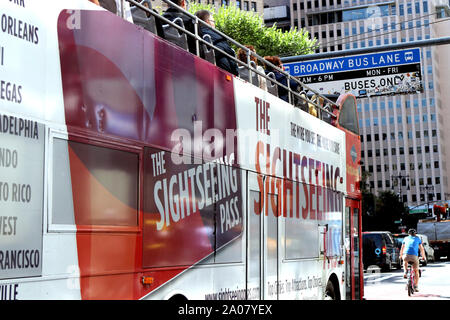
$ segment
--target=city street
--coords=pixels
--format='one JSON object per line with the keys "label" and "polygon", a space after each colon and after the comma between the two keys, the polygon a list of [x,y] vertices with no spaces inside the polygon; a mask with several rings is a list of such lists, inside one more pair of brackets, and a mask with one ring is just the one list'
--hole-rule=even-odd
{"label": "city street", "polygon": [[415,293],[413,296],[409,297],[406,290],[406,279],[403,279],[403,270],[392,270],[389,272],[379,272],[378,268],[364,272],[364,295],[366,300],[450,300],[450,261],[441,261],[443,262],[429,263],[426,267],[421,267],[422,275],[419,282],[419,292]]}

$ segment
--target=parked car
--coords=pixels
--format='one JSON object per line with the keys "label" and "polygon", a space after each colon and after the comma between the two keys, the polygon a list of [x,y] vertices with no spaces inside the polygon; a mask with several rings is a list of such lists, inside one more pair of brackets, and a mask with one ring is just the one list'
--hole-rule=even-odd
{"label": "parked car", "polygon": [[427,261],[420,260],[423,265],[426,265],[428,261],[435,261],[434,252],[434,251],[433,247],[431,247],[427,236],[422,234],[417,234],[417,236],[421,239],[424,249]]}
{"label": "parked car", "polygon": [[[394,239],[395,243],[395,244],[399,250],[399,252],[400,252],[403,241],[406,236],[408,236],[408,234],[404,233],[400,233],[402,234],[393,234]],[[403,260],[401,256],[399,254],[399,263],[401,267],[403,264]]]}
{"label": "parked car", "polygon": [[[427,236],[422,234],[417,234],[417,235],[421,240],[424,247],[427,262],[423,261],[424,260],[420,258],[420,262],[422,265],[426,265],[428,261],[435,261],[434,254],[434,249],[430,246],[429,241]],[[403,240],[409,234],[393,234],[396,245],[400,250]],[[400,258],[400,262],[402,260],[401,256]],[[420,251],[419,253],[419,258],[420,256]]]}
{"label": "parked car", "polygon": [[363,232],[363,264],[365,269],[372,265],[378,265],[382,270],[387,271],[391,270],[394,265],[398,270],[401,266],[399,254],[399,248],[395,244],[394,239],[391,232],[385,231],[379,231],[375,232]]}
{"label": "parked car", "polygon": [[398,248],[400,251],[403,241],[403,239],[407,236],[409,235],[405,233],[400,233],[402,234],[393,234],[393,239],[394,237],[395,244]]}

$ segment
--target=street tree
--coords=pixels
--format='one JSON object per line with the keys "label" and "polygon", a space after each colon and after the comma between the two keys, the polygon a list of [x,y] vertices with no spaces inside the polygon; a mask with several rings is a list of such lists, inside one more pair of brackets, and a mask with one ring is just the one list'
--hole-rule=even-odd
{"label": "street tree", "polygon": [[397,232],[399,224],[398,223],[408,212],[408,208],[404,204],[399,198],[397,194],[396,194],[391,191],[381,191],[376,199],[376,205],[374,227],[380,230],[385,230],[393,232]]}
{"label": "street tree", "polygon": [[376,203],[376,197],[370,190],[368,180],[371,175],[370,172],[362,171],[361,183],[362,201],[362,227],[363,231],[373,230],[377,229],[374,226]]}

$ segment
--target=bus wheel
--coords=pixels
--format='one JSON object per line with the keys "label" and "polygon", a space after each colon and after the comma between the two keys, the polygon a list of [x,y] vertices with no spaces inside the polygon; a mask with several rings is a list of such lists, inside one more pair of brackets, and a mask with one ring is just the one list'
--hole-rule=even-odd
{"label": "bus wheel", "polygon": [[181,294],[177,294],[173,296],[167,301],[172,302],[173,302],[177,304],[186,302],[187,301],[189,300],[183,295]]}
{"label": "bus wheel", "polygon": [[325,291],[325,300],[337,300],[337,295],[336,297],[335,289],[333,283],[329,280],[327,283],[327,285]]}

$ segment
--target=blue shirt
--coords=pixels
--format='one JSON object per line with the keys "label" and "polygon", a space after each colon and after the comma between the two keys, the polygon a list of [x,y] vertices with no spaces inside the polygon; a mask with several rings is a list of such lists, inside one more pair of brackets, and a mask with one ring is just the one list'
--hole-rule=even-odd
{"label": "blue shirt", "polygon": [[404,254],[419,256],[419,245],[423,243],[422,242],[419,237],[410,235],[410,236],[405,237],[403,241],[404,247],[403,255]]}

